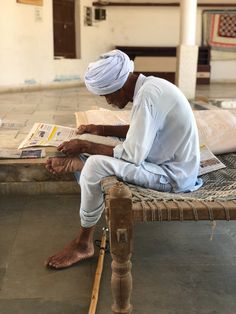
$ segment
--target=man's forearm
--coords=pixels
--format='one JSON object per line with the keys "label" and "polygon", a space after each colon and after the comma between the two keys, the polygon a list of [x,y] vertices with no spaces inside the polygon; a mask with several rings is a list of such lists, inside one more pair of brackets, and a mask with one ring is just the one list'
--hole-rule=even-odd
{"label": "man's forearm", "polygon": [[115,147],[102,144],[95,143],[87,141],[83,141],[84,143],[83,153],[87,153],[91,155],[104,155],[113,157],[113,148]]}
{"label": "man's forearm", "polygon": [[113,136],[123,138],[125,138],[129,128],[129,125],[115,125],[117,126],[111,125],[104,125],[102,126],[103,130],[103,136]]}

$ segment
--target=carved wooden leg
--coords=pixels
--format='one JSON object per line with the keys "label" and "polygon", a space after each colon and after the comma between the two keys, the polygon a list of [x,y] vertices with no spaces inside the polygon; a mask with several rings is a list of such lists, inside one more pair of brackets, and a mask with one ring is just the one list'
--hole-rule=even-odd
{"label": "carved wooden leg", "polygon": [[132,311],[132,307],[130,303],[130,299],[132,288],[131,264],[130,260],[131,256],[133,232],[132,209],[132,198],[129,189],[122,183],[120,182],[115,184],[113,188],[110,189],[109,194],[109,219],[110,241],[110,248],[112,259],[112,273],[111,284],[113,299],[112,312],[115,314],[130,314]]}

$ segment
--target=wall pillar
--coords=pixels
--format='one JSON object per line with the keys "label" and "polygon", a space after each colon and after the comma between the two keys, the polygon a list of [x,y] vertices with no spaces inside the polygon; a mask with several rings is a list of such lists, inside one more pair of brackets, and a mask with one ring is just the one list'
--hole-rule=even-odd
{"label": "wall pillar", "polygon": [[197,73],[198,47],[195,43],[196,37],[196,27],[197,5],[197,0],[180,0],[180,43],[177,49],[177,61],[176,76],[175,83],[182,91],[188,99],[193,99],[195,96]]}

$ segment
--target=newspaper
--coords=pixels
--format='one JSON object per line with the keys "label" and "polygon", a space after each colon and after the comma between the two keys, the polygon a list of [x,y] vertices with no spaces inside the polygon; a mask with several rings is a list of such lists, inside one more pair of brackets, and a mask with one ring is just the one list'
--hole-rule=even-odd
{"label": "newspaper", "polygon": [[78,137],[76,133],[77,128],[64,127],[64,126],[42,123],[35,123],[27,136],[19,146],[18,149],[21,149],[26,147],[41,146],[55,146],[55,147],[59,146],[62,142],[70,140]]}
{"label": "newspaper", "polygon": [[110,110],[102,108],[98,109],[96,109],[92,110],[76,112],[75,114],[76,118],[76,123],[77,127],[78,127],[83,124],[85,125],[89,124],[110,125],[126,125],[130,123],[130,116],[131,110]]}
{"label": "newspaper", "polygon": [[221,169],[226,167],[210,150],[206,145],[201,145],[200,148],[200,161],[199,176],[216,170]]}
{"label": "newspaper", "polygon": [[106,137],[97,135],[89,134],[85,134],[79,135],[76,133],[78,129],[63,126],[43,123],[35,123],[33,127],[27,136],[19,146],[18,149],[29,147],[40,146],[51,146],[58,147],[62,142],[71,140],[72,139],[78,139],[85,140],[97,143],[111,146],[115,146],[121,143],[122,139],[114,137]]}
{"label": "newspaper", "polygon": [[17,130],[23,127],[24,125],[24,123],[22,122],[11,120],[4,120],[6,119],[2,120],[2,122],[0,119],[0,127],[4,129],[8,129]]}
{"label": "newspaper", "polygon": [[233,113],[228,110],[200,110],[198,111],[194,111],[194,115],[197,123],[199,134],[199,142],[207,145],[211,151],[215,154],[220,154],[232,152],[236,152],[236,140],[235,142],[236,134],[236,117]]}
{"label": "newspaper", "polygon": [[45,157],[45,150],[43,149],[26,149],[22,150],[12,149],[2,149],[0,152],[0,159],[17,159],[36,158],[41,158]]}

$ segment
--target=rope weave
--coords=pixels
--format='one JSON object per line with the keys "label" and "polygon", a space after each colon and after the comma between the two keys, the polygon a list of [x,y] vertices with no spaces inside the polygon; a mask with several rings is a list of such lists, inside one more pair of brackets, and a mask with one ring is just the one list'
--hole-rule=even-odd
{"label": "rope weave", "polygon": [[217,201],[217,203],[219,203],[224,209],[225,213],[225,217],[227,221],[230,221],[230,213],[229,208],[227,208],[223,202]]}
{"label": "rope weave", "polygon": [[186,201],[186,202],[192,209],[194,217],[194,220],[198,221],[198,214],[197,210],[190,201]]}
{"label": "rope weave", "polygon": [[[202,177],[204,184],[200,189],[194,192],[184,193],[167,193],[145,188],[124,182],[129,188],[132,194],[132,200],[133,204],[137,203],[141,205],[143,221],[147,221],[148,219],[147,215],[151,215],[151,220],[154,221],[172,220],[173,203],[177,208],[179,215],[179,221],[185,221],[183,203],[189,206],[193,213],[194,220],[199,220],[199,215],[198,210],[207,209],[209,220],[214,221],[214,212],[217,207],[212,208],[211,203],[218,204],[223,210],[225,214],[225,218],[228,222],[231,219],[230,214],[230,209],[227,203],[236,204],[236,153],[226,154],[217,156],[227,167],[204,175]],[[113,176],[114,177],[107,177],[102,180],[102,187],[105,195],[109,193],[109,189],[117,182],[117,178]],[[166,213],[167,216],[162,216]]]}
{"label": "rope weave", "polygon": [[162,219],[162,211],[160,207],[160,203],[156,200],[154,200],[154,203],[156,207],[158,210],[158,219],[161,223]]}
{"label": "rope weave", "polygon": [[177,206],[179,213],[179,214],[180,221],[183,221],[184,220],[183,209],[180,205],[179,202],[178,202],[174,200],[174,202]]}

